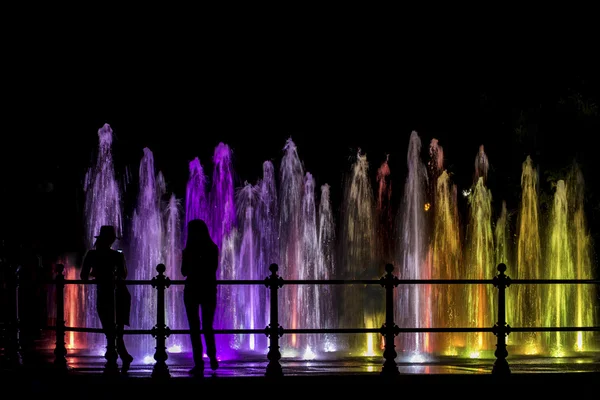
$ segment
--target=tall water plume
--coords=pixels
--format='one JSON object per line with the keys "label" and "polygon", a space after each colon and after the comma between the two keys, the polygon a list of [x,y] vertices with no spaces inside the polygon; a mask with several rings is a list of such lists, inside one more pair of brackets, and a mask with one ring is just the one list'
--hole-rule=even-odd
{"label": "tall water plume", "polygon": [[[156,274],[156,265],[164,262],[163,253],[163,215],[161,211],[161,198],[166,189],[161,173],[156,173],[154,165],[154,157],[152,151],[148,148],[144,148],[139,170],[139,189],[136,208],[133,213],[128,263],[130,270],[129,279],[142,280],[151,280]],[[129,289],[132,293],[131,318],[131,329],[150,329],[156,324],[156,290],[148,285],[135,285]],[[138,355],[145,356],[150,356],[154,354],[155,340],[149,335],[142,335],[134,341],[134,347]]]}
{"label": "tall water plume", "polygon": [[[258,253],[260,241],[260,226],[256,218],[256,211],[260,200],[259,193],[256,187],[246,182],[244,186],[236,193],[236,208],[238,215],[238,226],[241,233],[240,242],[238,246],[239,256],[238,268],[236,270],[235,279],[249,279],[253,280],[264,279],[264,275],[259,275],[258,264]],[[244,311],[236,314],[239,319],[235,324],[237,328],[249,329],[264,328],[265,324],[264,316],[261,312],[260,295],[265,289],[256,285],[245,285],[236,287],[235,295],[236,299],[236,308]],[[239,335],[236,339],[237,348],[243,350],[256,350],[255,335]]]}
{"label": "tall water plume", "polygon": [[480,177],[484,179],[484,183],[486,183],[489,166],[489,161],[487,155],[484,150],[484,146],[480,145],[478,153],[475,160],[474,167],[474,182],[477,182]]}
{"label": "tall water plume", "polygon": [[391,171],[389,165],[389,155],[388,154],[377,171],[376,179],[377,183],[377,204],[376,208],[378,217],[377,228],[378,233],[377,238],[378,242],[380,259],[378,261],[379,271],[379,275],[382,276],[386,273],[384,269],[386,263],[393,263],[394,247],[393,233],[394,231],[394,214],[392,204],[392,192]]}
{"label": "tall water plume", "polygon": [[[567,177],[567,194],[569,201],[569,217],[570,242],[573,256],[574,272],[574,279],[598,279],[594,274],[594,269],[591,238],[588,229],[584,205],[585,181],[581,170],[578,164],[574,163]],[[593,285],[576,285],[569,288],[575,291],[573,305],[575,310],[573,326],[598,326],[598,321],[592,305],[597,303],[597,287]],[[598,350],[593,348],[594,332],[575,332],[574,351],[581,351]]]}
{"label": "tall water plume", "polygon": [[495,264],[497,265],[501,263],[508,265],[512,265],[511,260],[512,260],[511,253],[511,246],[510,223],[507,208],[506,201],[502,201],[500,213],[495,225],[494,231],[495,245]]}
{"label": "tall water plume", "polygon": [[[236,291],[241,288],[238,286],[218,285],[218,291],[217,308],[216,310],[214,324],[215,329],[228,329],[237,328],[239,323],[243,320],[246,311],[245,308],[237,308],[237,302]],[[238,279],[242,272],[238,257],[238,251],[241,233],[238,229],[238,227],[234,225],[229,233],[223,239],[220,251],[219,264],[218,279],[221,280],[227,279],[232,280]],[[216,339],[217,353],[221,359],[228,358],[234,355],[234,351],[240,349],[240,335],[216,335]]]}
{"label": "tall water plume", "polygon": [[[359,150],[344,187],[345,193],[342,209],[340,253],[340,263],[344,279],[380,279],[376,255],[377,250],[376,229],[375,200],[369,176],[369,166],[366,155]],[[344,289],[344,305],[342,321],[350,327],[380,327],[383,323],[382,317],[383,291],[378,287],[359,285],[346,285]],[[367,335],[354,335],[349,338],[349,350],[373,354],[381,336],[374,334]]]}
{"label": "tall water plume", "polygon": [[[235,185],[231,151],[228,145],[221,142],[216,146],[213,156],[213,167],[212,184],[209,196],[209,206],[208,217],[211,236],[220,249],[224,239],[230,232],[236,221],[235,194]],[[227,279],[223,277],[232,272],[221,269],[222,279]]]}
{"label": "tall water plume", "polygon": [[[458,279],[464,276],[464,269],[462,265],[462,248],[457,201],[457,190],[456,185],[452,183],[450,176],[447,171],[443,171],[437,179],[433,212],[434,230],[432,246],[432,277],[436,279]],[[459,285],[435,285],[431,290],[436,299],[437,306],[433,315],[433,326],[438,327],[446,326],[451,327],[463,326],[464,322],[462,305],[463,291]],[[432,350],[449,355],[456,355],[459,348],[464,346],[465,339],[463,333],[450,333],[437,337]]]}
{"label": "tall water plume", "polygon": [[[513,261],[512,250],[513,244],[511,232],[509,215],[507,209],[506,201],[502,201],[500,213],[496,221],[494,229],[495,257],[495,263],[496,267],[501,263],[514,268],[515,264]],[[505,299],[507,313],[513,314],[512,310],[516,307],[516,296],[512,295],[512,290]],[[513,338],[510,334],[506,339],[506,344],[512,344]]]}
{"label": "tall water plume", "polygon": [[[268,160],[263,162],[263,173],[262,177],[256,185],[259,196],[259,200],[256,209],[256,220],[259,227],[258,238],[258,250],[257,273],[258,279],[263,279],[270,275],[269,266],[274,263],[279,265],[279,239],[278,234],[279,224],[279,209],[275,170],[272,162]],[[257,325],[263,324],[267,326],[270,319],[270,292],[262,288],[258,292],[257,312],[260,319]],[[258,349],[264,349],[267,345],[267,337],[255,335],[256,345]]]}
{"label": "tall water plume", "polygon": [[[575,279],[575,272],[571,250],[568,223],[568,204],[565,180],[558,180],[556,186],[548,229],[548,241],[546,263],[547,270],[543,276],[547,279]],[[562,327],[572,325],[574,312],[573,308],[576,292],[570,285],[552,284],[541,287],[543,326],[555,326]],[[569,349],[567,343],[574,345],[572,332],[553,332],[548,335],[543,335],[544,349],[555,355],[564,355],[565,351]]]}
{"label": "tall water plume", "polygon": [[[401,207],[399,211],[398,234],[398,255],[399,275],[400,279],[431,279],[431,265],[428,261],[428,245],[426,217],[425,213],[428,178],[426,167],[421,160],[421,140],[417,132],[413,131],[410,136],[407,157],[408,174],[405,183]],[[431,289],[423,285],[402,285],[397,288],[396,312],[395,319],[400,327],[422,328],[431,327],[432,319],[430,303],[430,297],[426,293]],[[414,353],[429,352],[430,348],[429,335],[425,333],[416,333],[406,337],[399,347],[402,351]]]}
{"label": "tall water plume", "polygon": [[[301,262],[300,246],[302,237],[301,217],[302,213],[302,199],[304,188],[304,169],[298,155],[295,143],[289,137],[284,147],[284,154],[280,166],[280,191],[279,195],[280,207],[279,235],[280,239],[280,274],[286,279],[299,279]],[[284,288],[281,299],[286,311],[282,316],[282,326],[294,329],[300,328],[299,323],[300,305],[298,301],[298,285],[292,285]],[[293,334],[283,338],[282,347],[287,346],[297,348],[298,336]]]}
{"label": "tall water plume", "polygon": [[[236,255],[235,245],[238,239],[238,231],[235,227],[236,218],[234,173],[232,162],[232,154],[229,146],[221,142],[215,147],[213,157],[213,170],[211,188],[208,197],[209,207],[207,213],[208,224],[212,239],[218,246],[220,250],[220,256],[219,269],[217,274],[219,280],[227,280],[234,279],[236,266]],[[219,329],[231,326],[235,304],[235,290],[232,286],[218,285],[217,309],[215,315],[215,328]],[[216,338],[218,348],[224,351],[229,347],[227,344],[231,338],[219,334]]]}
{"label": "tall water plume", "polygon": [[[541,254],[538,188],[538,174],[531,159],[528,155],[522,166],[521,183],[522,192],[517,231],[516,268],[506,270],[507,274],[518,279],[539,279],[544,278],[541,273],[542,252]],[[514,321],[514,326],[533,327],[541,323],[541,299],[538,285],[525,284],[513,285],[513,292],[506,297],[516,294],[516,308],[507,311],[507,322]],[[531,333],[513,333],[513,344],[524,345],[525,354],[535,354],[539,352],[541,343],[539,334]]]}
{"label": "tall water plume", "polygon": [[[318,232],[317,275],[316,279],[326,280],[335,278],[336,274],[336,261],[335,244],[336,240],[335,229],[335,222],[331,205],[330,192],[330,186],[327,184],[322,184],[318,212]],[[318,322],[318,326],[324,328],[332,328],[337,327],[338,321],[338,300],[335,296],[336,293],[335,288],[330,285],[323,285],[319,287],[320,292],[320,313]],[[338,347],[338,342],[336,336],[331,334],[325,334],[323,348],[324,351],[335,351]]]}
{"label": "tall water plume", "polygon": [[[438,139],[433,138],[430,142],[429,149],[429,159],[427,164],[428,180],[428,187],[425,206],[427,212],[430,210],[434,211],[436,202],[437,192],[437,184],[439,176],[445,171],[444,166],[444,154],[442,146],[439,143]],[[429,216],[427,225],[431,226],[435,226],[435,212],[428,212],[427,215]]]}
{"label": "tall water plume", "polygon": [[[319,265],[318,249],[317,214],[315,195],[315,183],[312,174],[306,172],[304,180],[302,202],[301,227],[302,232],[301,241],[301,267],[299,273],[300,279],[307,280],[312,280],[317,279],[320,274],[318,269]],[[309,285],[300,285],[298,289],[299,313],[299,326],[307,328],[318,328],[317,323],[321,320],[322,306],[321,297],[321,286]],[[317,335],[304,335],[299,338],[299,348],[304,351],[304,355],[311,354],[315,351],[320,343],[323,343],[323,338]]]}
{"label": "tall water plume", "polygon": [[[262,227],[260,236],[259,257],[259,267],[266,278],[270,273],[268,267],[273,263],[279,263],[279,246],[278,233],[279,211],[278,197],[276,183],[275,170],[272,161],[265,161],[263,164],[263,175],[261,180],[257,183],[260,199],[257,209],[257,219]],[[269,313],[268,306],[267,309],[262,311]]]}
{"label": "tall water plume", "polygon": [[208,201],[207,198],[207,179],[202,165],[198,157],[189,162],[189,174],[186,187],[185,208],[185,223],[183,227],[183,245],[185,245],[185,240],[187,236],[187,225],[190,220],[197,219],[201,219],[208,223],[207,218]]}
{"label": "tall water plume", "polygon": [[[481,172],[476,174],[477,180],[469,197],[469,222],[467,230],[466,279],[491,279],[496,273],[494,245],[493,237],[491,204],[492,200],[491,192],[484,183],[486,176]],[[462,306],[467,310],[467,327],[488,327],[493,326],[496,307],[496,294],[492,285],[486,284],[473,284],[465,286],[467,303]],[[467,347],[472,356],[486,350],[491,350],[493,340],[488,333],[477,332],[467,335]]]}
{"label": "tall water plume", "polygon": [[[97,157],[94,164],[90,167],[86,174],[84,183],[85,199],[85,244],[87,249],[93,248],[95,237],[99,233],[101,225],[111,225],[115,227],[118,236],[122,238],[122,205],[121,190],[115,175],[112,151],[113,132],[109,124],[104,124],[98,131],[99,143]],[[91,284],[89,285],[77,285],[78,289],[73,298],[68,298],[68,302],[78,302],[85,315],[84,321],[77,322],[92,328],[100,328],[100,323],[96,313],[88,310],[95,310],[96,286]],[[102,335],[89,335],[83,334],[76,340],[81,340],[86,347],[105,346],[105,341]],[[120,245],[119,240],[112,246],[116,248]]]}
{"label": "tall water plume", "polygon": [[[185,278],[181,275],[181,253],[182,249],[181,206],[175,195],[171,194],[163,216],[165,220],[164,231],[164,261],[166,268],[165,274],[172,280],[181,280]],[[171,329],[187,329],[187,320],[184,312],[185,308],[183,302],[183,285],[171,285],[166,291],[166,302],[165,300],[167,326]],[[175,353],[189,349],[189,339],[187,335],[172,335],[167,339],[168,351]]]}

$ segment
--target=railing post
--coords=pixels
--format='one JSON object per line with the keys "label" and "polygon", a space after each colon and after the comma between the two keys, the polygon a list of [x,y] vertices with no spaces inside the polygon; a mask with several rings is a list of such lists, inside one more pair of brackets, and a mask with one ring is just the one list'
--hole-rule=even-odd
{"label": "railing post", "polygon": [[506,346],[506,337],[510,332],[510,325],[506,324],[505,295],[505,288],[510,286],[511,278],[504,274],[507,268],[504,263],[500,263],[497,268],[500,273],[493,278],[493,285],[498,288],[498,321],[493,328],[493,332],[497,337],[497,341],[495,353],[496,359],[492,370],[492,374],[499,375],[507,375],[511,373],[507,360],[508,352]]}
{"label": "railing post", "polygon": [[156,339],[156,350],[154,356],[156,362],[153,367],[152,378],[157,378],[162,379],[171,377],[166,361],[168,357],[166,350],[166,339],[170,334],[169,329],[165,323],[165,288],[170,287],[170,279],[164,273],[166,269],[165,265],[161,263],[156,268],[158,275],[151,280],[152,287],[157,288],[157,320],[156,324],[152,329],[152,334]]}
{"label": "railing post", "polygon": [[64,268],[64,264],[56,264],[55,292],[56,298],[55,300],[56,304],[56,333],[54,355],[54,366],[61,371],[67,371],[67,361],[66,357],[67,353],[65,339],[66,330],[65,327],[64,302],[64,291],[65,285]]}
{"label": "railing post", "polygon": [[399,328],[394,322],[394,301],[393,297],[394,289],[398,284],[398,278],[393,275],[392,272],[394,268],[393,264],[386,264],[385,269],[387,273],[384,277],[380,278],[381,285],[385,287],[385,305],[386,317],[385,322],[381,329],[381,333],[385,338],[385,346],[383,356],[385,360],[382,368],[381,375],[388,377],[400,375],[396,364],[395,359],[397,356],[394,343],[395,337],[399,332]]}
{"label": "railing post", "polygon": [[274,263],[269,266],[269,268],[271,275],[265,279],[265,283],[268,288],[270,288],[270,324],[265,328],[265,332],[269,340],[269,349],[267,357],[269,361],[267,366],[265,375],[268,377],[279,377],[283,376],[282,368],[279,362],[281,358],[281,354],[279,350],[279,339],[283,334],[283,328],[279,325],[278,318],[278,289],[283,286],[283,279],[277,275],[278,265]]}
{"label": "railing post", "polygon": [[7,303],[8,312],[5,330],[5,335],[6,345],[3,363],[5,363],[7,367],[12,368],[18,367],[22,365],[22,359],[20,341],[19,321],[18,298],[18,275],[17,271],[12,271],[12,267],[7,267],[10,272],[7,275]]}

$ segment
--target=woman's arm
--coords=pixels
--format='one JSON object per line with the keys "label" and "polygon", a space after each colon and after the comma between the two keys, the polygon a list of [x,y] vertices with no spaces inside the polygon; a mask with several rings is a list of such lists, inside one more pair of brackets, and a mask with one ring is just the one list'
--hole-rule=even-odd
{"label": "woman's arm", "polygon": [[185,249],[182,253],[181,272],[182,276],[187,277],[189,272],[189,263],[187,255],[186,257],[186,253]]}
{"label": "woman's arm", "polygon": [[92,265],[90,254],[89,250],[85,255],[83,261],[82,268],[80,274],[80,278],[83,280],[88,280],[89,278],[90,273]]}
{"label": "woman's arm", "polygon": [[118,275],[117,277],[122,279],[126,279],[128,274],[128,271],[126,265],[126,261],[124,255],[121,253],[119,253],[120,257],[120,266],[119,270],[117,274]]}

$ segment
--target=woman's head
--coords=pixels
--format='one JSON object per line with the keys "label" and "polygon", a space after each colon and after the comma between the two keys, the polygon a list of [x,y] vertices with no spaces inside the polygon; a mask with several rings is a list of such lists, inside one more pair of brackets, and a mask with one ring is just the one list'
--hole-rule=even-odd
{"label": "woman's head", "polygon": [[110,248],[115,241],[115,240],[120,239],[116,234],[115,227],[110,225],[101,226],[99,234],[95,237],[96,239],[94,247],[98,248]]}
{"label": "woman's head", "polygon": [[187,243],[194,242],[203,242],[211,239],[208,228],[207,224],[203,220],[199,219],[194,219],[189,221],[187,227]]}

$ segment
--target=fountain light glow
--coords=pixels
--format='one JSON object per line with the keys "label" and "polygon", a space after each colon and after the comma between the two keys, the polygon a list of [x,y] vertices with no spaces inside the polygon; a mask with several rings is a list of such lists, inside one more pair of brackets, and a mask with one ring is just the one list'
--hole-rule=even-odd
{"label": "fountain light glow", "polygon": [[[482,145],[477,153],[472,185],[459,191],[450,171],[444,167],[444,151],[436,138],[430,142],[428,163],[423,162],[418,132],[411,132],[406,160],[408,169],[398,210],[394,208],[392,193],[393,172],[387,155],[376,172],[373,186],[367,155],[358,149],[343,183],[343,197],[338,215],[331,204],[330,185],[318,183],[315,175],[304,169],[299,150],[291,138],[286,141],[278,171],[272,161],[264,161],[262,175],[256,182],[236,182],[231,149],[222,142],[214,148],[210,175],[197,157],[189,162],[189,176],[183,200],[168,192],[164,175],[155,169],[153,152],[145,147],[140,161],[136,203],[131,217],[123,228],[121,194],[111,155],[112,129],[106,124],[99,131],[98,157],[86,176],[86,240],[89,248],[101,225],[114,224],[122,234],[131,279],[151,280],[156,274],[156,264],[165,263],[167,277],[180,281],[180,253],[185,244],[185,227],[192,218],[204,218],[220,252],[218,280],[262,280],[270,275],[269,264],[276,263],[283,279],[381,279],[385,263],[394,263],[399,279],[492,279],[499,263],[507,263],[510,278],[593,279],[593,253],[584,210],[583,176],[575,164],[569,174],[557,182],[548,219],[540,210],[538,173],[530,156],[522,163],[521,194],[513,233],[507,202],[499,198],[499,214],[495,215],[495,200],[486,184],[490,163]],[[384,322],[384,292],[378,285],[284,285],[280,291],[279,318],[283,328],[380,328]],[[403,328],[494,326],[496,315],[496,290],[490,285],[402,285],[394,293],[396,323]],[[596,326],[592,305],[596,301],[594,287],[583,285],[512,285],[507,290],[507,322],[512,326]],[[496,341],[491,333],[463,333],[435,334],[421,332],[396,336],[395,344],[401,358],[420,364],[439,355],[482,358],[492,350]],[[262,329],[270,323],[269,292],[263,285],[220,285],[215,329],[245,328]],[[285,334],[280,341],[282,357],[314,360],[324,353],[341,352],[370,357],[382,354],[383,338],[380,334],[356,335]],[[592,332],[546,332],[537,334],[511,333],[508,340],[512,354],[563,356],[592,349]],[[94,300],[93,286],[66,286],[66,320],[70,326],[99,327],[96,313],[84,312]],[[269,350],[266,334],[238,335],[216,335],[220,360]],[[151,329],[156,319],[155,289],[136,285],[132,290],[132,329]],[[171,330],[188,328],[182,300],[182,286],[171,285],[166,292],[166,320]],[[142,363],[154,363],[155,338],[126,335],[126,340]],[[66,339],[68,348],[86,348],[93,352],[103,350],[104,343],[91,335],[69,332]],[[172,335],[167,340],[168,353],[190,352],[188,335]],[[77,279],[76,263],[64,259],[66,279]],[[465,201],[468,211],[462,227],[458,202]]]}

